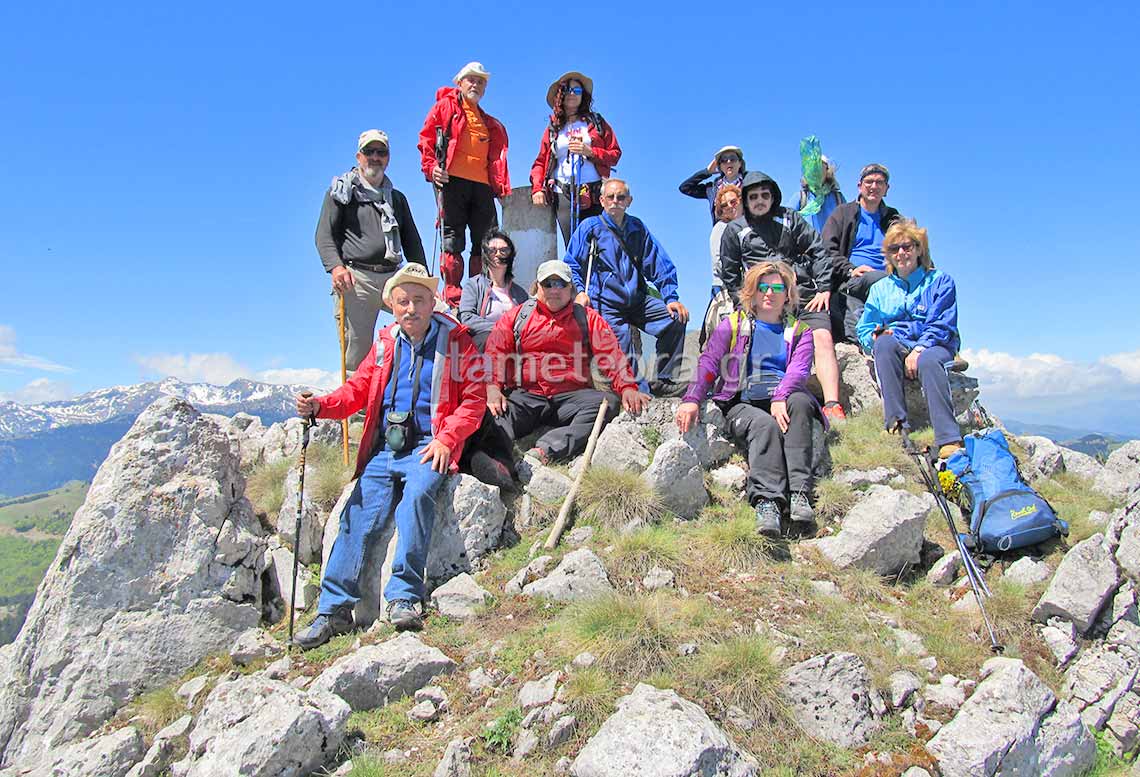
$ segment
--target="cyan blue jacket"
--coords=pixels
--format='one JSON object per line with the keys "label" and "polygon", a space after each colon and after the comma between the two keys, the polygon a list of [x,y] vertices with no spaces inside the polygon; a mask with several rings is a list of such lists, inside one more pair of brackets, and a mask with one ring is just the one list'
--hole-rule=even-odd
{"label": "cyan blue jacket", "polygon": [[960,344],[958,329],[955,283],[950,276],[935,269],[927,271],[920,266],[904,279],[892,274],[876,282],[871,288],[861,317],[857,326],[857,334],[862,347],[869,352],[873,349],[874,333],[878,327],[892,330],[896,340],[905,347],[912,348],[918,344],[926,348],[938,345],[944,346],[952,353],[957,353]]}
{"label": "cyan blue jacket", "polygon": [[[584,219],[572,235],[565,258],[577,289],[585,289],[584,280],[587,274],[590,240],[592,236],[597,238],[599,249],[591,274],[588,295],[595,304],[600,299],[623,307],[645,298],[646,281],[650,282],[658,289],[665,303],[678,301],[677,274],[675,266],[663,248],[649,232],[639,219],[627,214],[619,228],[606,213]],[[630,257],[622,244],[623,240],[632,251],[640,253],[640,257]],[[622,241],[615,235],[614,229],[622,235]]]}

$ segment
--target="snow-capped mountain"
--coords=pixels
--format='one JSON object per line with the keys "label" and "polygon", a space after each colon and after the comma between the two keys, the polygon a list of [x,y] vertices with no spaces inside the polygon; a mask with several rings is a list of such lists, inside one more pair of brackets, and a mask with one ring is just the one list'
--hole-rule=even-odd
{"label": "snow-capped mountain", "polygon": [[98,424],[114,420],[132,420],[160,395],[169,395],[184,399],[201,411],[229,415],[242,411],[258,416],[267,424],[289,417],[293,412],[293,396],[308,387],[293,385],[275,385],[239,379],[224,387],[201,383],[185,383],[173,377],[162,381],[99,389],[68,400],[29,405],[0,401],[0,440],[23,438],[54,429],[78,425]]}

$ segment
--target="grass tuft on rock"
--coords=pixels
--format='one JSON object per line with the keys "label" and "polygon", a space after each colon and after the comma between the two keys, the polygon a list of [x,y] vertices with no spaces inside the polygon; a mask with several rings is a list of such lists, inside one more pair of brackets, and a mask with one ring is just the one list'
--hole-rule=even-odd
{"label": "grass tuft on rock", "polygon": [[730,515],[724,520],[704,522],[693,531],[705,565],[711,569],[731,569],[745,571],[766,563],[771,558],[774,547],[772,540],[762,536],[756,530],[754,509],[746,503],[740,503],[732,509]]}
{"label": "grass tuft on rock", "polygon": [[306,456],[307,463],[314,467],[306,476],[306,491],[312,488],[311,494],[314,501],[325,509],[329,509],[335,505],[346,485],[352,478],[355,467],[355,462],[351,455],[349,464],[343,464],[343,454],[342,449],[315,443],[309,446]]}
{"label": "grass tuft on rock", "polygon": [[773,647],[767,639],[757,634],[732,635],[724,640],[704,647],[692,663],[689,672],[694,683],[708,696],[717,698],[726,705],[736,705],[763,724],[789,721],[787,707],[780,693],[782,673],[777,661],[773,657]]}
{"label": "grass tuft on rock", "polygon": [[852,509],[859,499],[859,494],[849,485],[830,479],[818,481],[815,488],[815,512],[818,521],[839,521]]}
{"label": "grass tuft on rock", "polygon": [[572,713],[578,718],[579,730],[593,733],[612,712],[616,701],[620,694],[618,687],[611,676],[596,666],[586,668],[577,670],[568,677],[564,685],[565,702],[569,705]]}
{"label": "grass tuft on rock", "polygon": [[1119,505],[1116,501],[1101,493],[1096,492],[1091,481],[1073,473],[1062,472],[1047,480],[1035,482],[1034,486],[1056,511],[1059,517],[1068,522],[1070,526],[1068,542],[1071,546],[1104,529],[1088,521],[1088,516],[1091,511],[1111,512]]}
{"label": "grass tuft on rock", "polygon": [[246,493],[256,513],[275,518],[283,504],[285,479],[290,468],[295,462],[283,459],[269,463],[261,463],[255,466],[247,478]]}
{"label": "grass tuft on rock", "polygon": [[614,540],[609,566],[617,576],[634,580],[640,579],[653,567],[658,566],[673,569],[679,565],[683,556],[681,540],[672,526],[646,526],[624,534],[619,534]]}
{"label": "grass tuft on rock", "polygon": [[604,527],[619,529],[624,527],[656,523],[664,516],[667,508],[656,493],[637,473],[615,470],[599,466],[587,470],[578,497],[578,511],[585,521],[596,523]]}

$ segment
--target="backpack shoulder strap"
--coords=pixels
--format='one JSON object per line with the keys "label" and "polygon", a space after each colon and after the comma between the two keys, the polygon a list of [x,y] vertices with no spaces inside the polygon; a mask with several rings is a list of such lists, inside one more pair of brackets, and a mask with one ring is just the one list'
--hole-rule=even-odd
{"label": "backpack shoulder strap", "polygon": [[573,314],[581,331],[585,352],[588,356],[592,356],[592,351],[587,314],[585,308],[581,305],[577,303],[573,303]]}
{"label": "backpack shoulder strap", "polygon": [[533,313],[537,305],[537,299],[531,298],[522,304],[513,325],[513,330],[516,352],[521,354],[521,334],[529,318]]}
{"label": "backpack shoulder strap", "polygon": [[750,335],[751,329],[750,324],[744,311],[738,309],[730,316],[730,328],[731,334],[728,352],[731,353],[734,349],[740,334]]}

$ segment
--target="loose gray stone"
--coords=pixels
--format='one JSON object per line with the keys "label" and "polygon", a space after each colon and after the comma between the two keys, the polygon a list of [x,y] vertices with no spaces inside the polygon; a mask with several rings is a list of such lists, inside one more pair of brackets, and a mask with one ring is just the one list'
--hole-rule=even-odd
{"label": "loose gray stone", "polygon": [[594,452],[593,461],[605,463],[606,468],[614,470],[640,473],[648,466],[650,459],[650,450],[642,431],[642,427],[633,420],[626,417],[620,417],[605,426],[599,437]]}
{"label": "loose gray stone", "polygon": [[854,747],[865,743],[881,726],[872,713],[871,695],[872,687],[869,673],[860,658],[850,653],[830,653],[813,657],[791,667],[785,674],[785,686],[783,692],[790,704],[795,718],[804,729],[825,740],[840,747]]}
{"label": "loose gray stone", "polygon": [[478,692],[485,688],[494,688],[496,684],[494,677],[487,672],[483,667],[478,667],[468,674],[468,690],[472,692]]}
{"label": "loose gray stone", "polygon": [[824,597],[837,598],[841,596],[841,591],[838,585],[832,581],[824,580],[813,580],[808,583],[814,591],[819,595]]}
{"label": "loose gray stone", "polygon": [[3,774],[21,777],[124,777],[144,756],[144,741],[140,732],[132,727],[126,727],[107,734],[87,739],[50,753],[44,761],[35,764],[25,763],[11,770],[4,770]]}
{"label": "loose gray stone", "polygon": [[1140,483],[1140,440],[1131,440],[1109,454],[1102,471],[1097,477],[1095,483],[1096,489],[1115,498],[1123,498]]}
{"label": "loose gray stone", "polygon": [[1120,541],[1115,554],[1116,560],[1123,572],[1134,579],[1140,580],[1140,521],[1124,527],[1120,535]]}
{"label": "loose gray stone", "polygon": [[1024,473],[1029,480],[1046,479],[1065,471],[1065,465],[1061,448],[1053,441],[1041,436],[1020,436],[1015,439],[1028,452],[1029,460],[1024,463]]}
{"label": "loose gray stone", "polygon": [[[1041,638],[1054,656],[1058,665],[1063,667],[1078,651],[1079,647],[1072,635],[1065,630],[1051,625],[1041,627]],[[1069,624],[1071,630],[1073,625]]]}
{"label": "loose gray stone", "polygon": [[912,673],[902,669],[891,674],[888,681],[891,707],[896,710],[903,709],[922,686],[921,680]]}
{"label": "loose gray stone", "polygon": [[569,531],[565,536],[567,544],[571,546],[576,547],[588,544],[593,539],[595,532],[595,528],[591,526],[579,526]]}
{"label": "loose gray stone", "polygon": [[461,573],[433,591],[431,598],[433,604],[440,613],[454,619],[463,620],[475,617],[478,608],[488,602],[492,597],[491,593],[480,587],[469,573]]}
{"label": "loose gray stone", "polygon": [[529,728],[520,728],[516,736],[512,754],[512,759],[518,761],[523,760],[536,750],[539,744],[539,738],[537,734]]}
{"label": "loose gray stone", "polygon": [[954,551],[939,559],[931,568],[926,575],[927,583],[938,586],[947,586],[954,582],[962,566],[962,557],[958,551]]}
{"label": "loose gray stone", "polygon": [[741,750],[712,722],[701,708],[679,696],[673,690],[658,690],[646,684],[638,684],[632,693],[618,700],[616,710],[581,750],[570,768],[572,777],[627,777],[637,774],[656,777],[753,777],[759,773],[758,764],[752,756]]}
{"label": "loose gray stone", "polygon": [[1065,471],[1086,479],[1093,485],[1100,474],[1104,471],[1104,467],[1093,457],[1085,453],[1062,447],[1061,452],[1065,467]]}
{"label": "loose gray stone", "polygon": [[926,515],[933,506],[933,499],[927,494],[917,495],[883,486],[871,486],[848,513],[838,534],[810,541],[804,544],[815,547],[839,568],[854,567],[873,570],[882,575],[895,575],[908,566],[919,564]]}
{"label": "loose gray stone", "polygon": [[283,652],[283,646],[263,629],[253,628],[245,631],[239,635],[230,650],[230,658],[237,666],[247,666],[256,661],[276,656]]}
{"label": "loose gray stone", "polygon": [[949,675],[945,675],[938,684],[931,684],[926,686],[923,692],[923,696],[927,705],[938,706],[949,711],[954,711],[960,708],[965,700],[965,691],[956,685],[956,679]]}
{"label": "loose gray stone", "polygon": [[899,654],[905,656],[924,657],[928,655],[928,651],[920,636],[910,631],[899,628],[891,628]]}
{"label": "loose gray stone", "polygon": [[439,716],[441,711],[431,700],[425,700],[417,703],[406,713],[410,719],[422,722],[430,722],[435,721]]}
{"label": "loose gray stone", "polygon": [[190,735],[188,756],[173,766],[174,777],[208,777],[225,774],[295,775],[308,774],[330,760],[339,750],[351,710],[345,702],[333,694],[320,691],[302,692],[285,683],[256,676],[248,676],[219,684],[211,693]]}
{"label": "loose gray stone", "polygon": [[287,655],[271,663],[265,667],[265,675],[271,679],[280,680],[285,679],[292,666],[291,658]]}
{"label": "loose gray stone", "polygon": [[472,771],[471,764],[473,756],[471,748],[471,740],[459,738],[451,740],[448,744],[441,760],[433,773],[433,777],[472,777]]}
{"label": "loose gray stone", "polygon": [[526,585],[540,578],[545,574],[553,560],[553,556],[543,555],[535,558],[517,572],[504,586],[504,592],[508,595],[520,595]]}
{"label": "loose gray stone", "polygon": [[1019,659],[995,658],[987,661],[982,670],[983,680],[955,717],[940,730],[925,746],[937,759],[944,777],[972,777],[976,775],[1076,775],[1091,766],[1095,757],[1095,743],[1086,727],[1073,725],[1071,710],[1067,705],[1058,706],[1056,697]]}
{"label": "loose gray stone", "polygon": [[734,464],[727,464],[710,472],[710,477],[715,484],[733,493],[737,493],[743,490],[745,487],[747,476],[746,470],[739,466]]}
{"label": "loose gray stone", "polygon": [[547,704],[554,700],[557,684],[561,677],[560,671],[555,671],[538,680],[528,682],[523,685],[518,694],[518,704],[524,711]]}
{"label": "loose gray stone", "polygon": [[538,465],[532,471],[531,478],[526,487],[526,492],[534,499],[545,504],[552,505],[560,504],[572,487],[572,480],[564,474],[544,465]]}
{"label": "loose gray stone", "polygon": [[211,678],[209,675],[200,675],[184,683],[177,689],[176,696],[184,701],[187,706],[192,706],[200,693],[209,685]]}
{"label": "loose gray stone", "polygon": [[678,655],[685,657],[697,654],[699,651],[699,646],[695,643],[682,643],[677,646],[677,651]]}
{"label": "loose gray stone", "polygon": [[566,555],[556,568],[547,576],[523,586],[522,594],[529,597],[543,596],[560,601],[572,601],[596,597],[613,590],[604,566],[596,554],[586,548],[581,548]]}
{"label": "loose gray stone", "polygon": [[587,652],[582,652],[576,656],[572,661],[572,665],[577,668],[587,668],[594,665],[598,659],[591,653]]}
{"label": "loose gray stone", "polygon": [[704,485],[704,474],[695,451],[683,440],[677,439],[664,443],[657,448],[649,468],[643,473],[642,478],[660,497],[669,510],[684,519],[694,519],[710,501]]}
{"label": "loose gray stone", "polygon": [[554,749],[568,741],[573,735],[577,725],[577,721],[575,717],[571,715],[567,715],[560,718],[555,721],[547,735],[547,748]]}
{"label": "loose gray stone", "polygon": [[1006,569],[1003,574],[1003,579],[1007,580],[1027,588],[1049,580],[1054,572],[1045,561],[1036,561],[1027,556],[1017,560]]}
{"label": "loose gray stone", "polygon": [[1032,619],[1043,623],[1056,614],[1074,623],[1081,634],[1086,633],[1091,627],[1102,607],[1115,591],[1119,583],[1118,570],[1110,552],[1106,538],[1098,533],[1075,545],[1063,558],[1048,587],[1033,611]]}
{"label": "loose gray stone", "polygon": [[675,574],[670,570],[655,566],[648,573],[642,580],[642,584],[647,590],[651,591],[674,586]]}
{"label": "loose gray stone", "polygon": [[43,762],[47,753],[91,734],[125,704],[144,691],[171,682],[206,657],[229,649],[238,633],[257,625],[261,612],[261,574],[265,568],[265,537],[247,499],[237,449],[220,427],[181,400],[163,396],[146,409],[106,457],[38,589],[21,631],[7,650],[0,687],[0,766]]}
{"label": "loose gray stone", "polygon": [[410,695],[427,684],[435,675],[451,673],[457,665],[438,649],[426,645],[413,635],[406,632],[382,643],[366,646],[339,659],[321,673],[313,683],[309,692],[325,691],[338,695],[350,705],[353,711],[369,710]]}
{"label": "loose gray stone", "polygon": [[151,746],[141,760],[127,772],[126,777],[158,777],[170,767],[176,740],[188,734],[193,722],[192,716],[184,715],[158,732],[155,736]]}
{"label": "loose gray stone", "polygon": [[883,467],[876,467],[869,470],[845,470],[834,475],[833,480],[850,486],[854,488],[860,488],[871,485],[886,485],[891,478],[896,474],[893,470]]}

